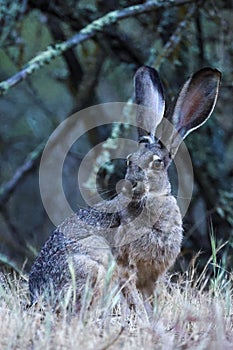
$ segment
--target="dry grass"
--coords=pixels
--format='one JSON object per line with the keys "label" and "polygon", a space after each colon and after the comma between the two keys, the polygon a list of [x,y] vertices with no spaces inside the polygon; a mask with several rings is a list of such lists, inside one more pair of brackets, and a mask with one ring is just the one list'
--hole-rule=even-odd
{"label": "dry grass", "polygon": [[[11,276],[6,280],[0,278],[1,283],[0,292],[0,349],[52,349],[93,349],[97,350],[114,349],[222,349],[233,349],[232,317],[233,313],[231,274],[217,273],[210,284],[211,288],[207,292],[205,287],[207,280],[203,273],[201,279],[194,278],[194,271],[179,278],[174,284],[167,280],[159,286],[160,294],[155,298],[153,319],[148,323],[145,316],[126,309],[124,302],[120,304],[117,298],[112,298],[110,291],[106,294],[104,302],[91,310],[83,309],[81,313],[77,313],[64,309],[58,314],[52,311],[50,307],[29,309],[25,306],[29,303],[27,285],[24,280]],[[112,312],[112,300],[116,304]]]}

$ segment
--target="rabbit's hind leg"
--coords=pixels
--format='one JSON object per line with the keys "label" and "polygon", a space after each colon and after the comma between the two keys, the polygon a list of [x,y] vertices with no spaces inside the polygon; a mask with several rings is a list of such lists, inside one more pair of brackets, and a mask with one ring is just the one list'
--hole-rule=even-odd
{"label": "rabbit's hind leg", "polygon": [[126,273],[121,273],[121,283],[122,293],[124,300],[126,303],[126,308],[128,311],[124,317],[128,318],[130,314],[134,314],[137,319],[138,322],[145,326],[149,325],[149,320],[147,311],[144,304],[143,297],[141,293],[136,286],[136,271],[133,273],[131,270],[130,274]]}

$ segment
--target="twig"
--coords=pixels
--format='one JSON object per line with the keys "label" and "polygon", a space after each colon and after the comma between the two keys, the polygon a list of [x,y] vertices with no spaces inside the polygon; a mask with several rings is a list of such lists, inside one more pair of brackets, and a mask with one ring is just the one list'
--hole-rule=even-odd
{"label": "twig", "polygon": [[110,348],[120,337],[125,329],[123,326],[122,326],[120,330],[116,336],[108,343],[99,349],[102,350],[106,350]]}
{"label": "twig", "polygon": [[77,101],[75,104],[74,112],[76,112],[83,109],[84,108],[88,107],[88,102],[90,102],[90,96],[95,96],[95,88],[98,82],[104,60],[104,55],[102,51],[100,51],[100,52],[96,54],[96,62],[91,66],[86,74],[84,74],[83,81],[83,82],[79,87],[77,94]]}
{"label": "twig", "polygon": [[185,29],[190,22],[189,22],[196,10],[196,7],[197,6],[193,5],[189,8],[188,12],[183,20],[179,22],[175,31],[170,37],[169,39],[164,46],[160,55],[155,60],[154,57],[155,56],[152,52],[148,61],[148,65],[150,65],[157,69],[160,67],[164,60],[168,58],[175,49],[180,42],[183,37],[183,34],[185,34]]}
{"label": "twig", "polygon": [[24,176],[27,173],[34,167],[40,156],[44,147],[44,143],[41,143],[35,150],[29,154],[26,160],[17,170],[11,179],[6,183],[0,187],[0,208],[4,206],[4,205],[8,200],[15,189],[17,185]]}
{"label": "twig", "polygon": [[[78,88],[77,84],[79,83],[80,84],[82,80],[83,76],[83,71],[78,59],[77,58],[76,54],[74,49],[69,49],[63,53],[63,56],[67,66],[69,73],[69,78],[71,82],[72,86],[72,87],[75,91],[76,92]],[[65,40],[66,38],[59,21],[57,18],[53,16],[49,16],[48,19],[48,26],[52,36],[53,36],[55,42],[60,42]]]}
{"label": "twig", "polygon": [[203,31],[201,19],[201,14],[199,8],[197,8],[195,16],[196,32],[196,36],[199,50],[198,55],[199,62],[200,66],[205,62],[205,56],[203,38]]}
{"label": "twig", "polygon": [[142,4],[132,6],[119,10],[113,11],[89,24],[78,33],[71,38],[61,43],[49,46],[46,50],[42,52],[27,63],[23,68],[23,69],[8,79],[0,83],[0,95],[6,93],[9,89],[17,84],[26,78],[26,77],[50,62],[57,57],[67,50],[96,35],[97,33],[102,31],[104,27],[108,26],[117,22],[123,19],[131,16],[135,16],[146,12],[153,11],[158,9],[171,7],[176,6],[180,6],[193,3],[193,0],[185,1],[180,1],[168,0],[165,2],[153,0]]}

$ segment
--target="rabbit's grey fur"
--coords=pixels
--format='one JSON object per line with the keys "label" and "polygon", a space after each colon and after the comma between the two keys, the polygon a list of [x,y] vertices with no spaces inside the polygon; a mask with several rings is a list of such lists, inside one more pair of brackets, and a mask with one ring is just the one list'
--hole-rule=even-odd
{"label": "rabbit's grey fur", "polygon": [[[137,114],[139,142],[137,151],[128,157],[125,181],[122,191],[116,198],[104,205],[98,205],[94,208],[82,209],[71,217],[66,219],[48,239],[31,269],[29,283],[32,303],[36,302],[41,294],[53,295],[54,300],[59,299],[75,281],[75,289],[78,304],[88,278],[94,290],[93,295],[97,297],[102,293],[106,274],[111,261],[115,261],[116,265],[115,271],[112,277],[112,283],[122,283],[130,278],[135,287],[146,297],[152,296],[157,279],[172,265],[180,251],[182,239],[182,218],[176,200],[171,194],[171,188],[167,172],[169,166],[182,140],[193,130],[197,128],[207,120],[213,109],[216,101],[220,79],[220,74],[216,69],[205,68],[194,74],[184,85],[178,97],[170,122],[174,125],[175,129],[163,128],[162,123],[165,105],[162,86],[158,74],[152,67],[140,67],[135,74],[135,92],[136,102],[139,106]],[[117,207],[118,211],[111,214],[111,206]],[[155,134],[159,128],[162,138],[157,138]],[[73,281],[71,277],[73,270]]]}

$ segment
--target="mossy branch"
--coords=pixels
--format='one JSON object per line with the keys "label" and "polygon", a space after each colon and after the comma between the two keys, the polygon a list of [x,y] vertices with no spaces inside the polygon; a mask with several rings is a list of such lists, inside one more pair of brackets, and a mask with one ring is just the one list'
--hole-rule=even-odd
{"label": "mossy branch", "polygon": [[50,45],[47,49],[39,54],[27,63],[22,69],[14,75],[8,79],[0,83],[0,96],[7,92],[10,88],[14,86],[23,80],[34,72],[38,70],[46,64],[48,64],[54,59],[58,57],[67,50],[77,45],[90,38],[94,37],[97,33],[102,32],[104,28],[108,26],[116,23],[120,20],[133,16],[163,8],[166,8],[174,6],[180,6],[193,3],[192,0],[187,1],[173,0],[162,1],[158,0],[152,0],[145,3],[128,7],[120,10],[116,10],[109,13],[102,17],[95,20],[84,28],[78,33],[71,38],[63,42],[54,45]]}

